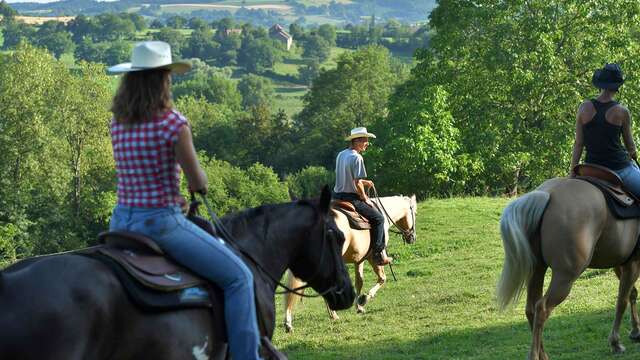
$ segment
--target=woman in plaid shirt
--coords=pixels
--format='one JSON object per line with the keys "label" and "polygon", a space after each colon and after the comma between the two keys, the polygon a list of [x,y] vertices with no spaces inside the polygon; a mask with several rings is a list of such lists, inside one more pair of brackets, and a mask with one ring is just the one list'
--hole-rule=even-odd
{"label": "woman in plaid shirt", "polygon": [[113,212],[110,230],[125,230],[141,233],[154,239],[161,248],[177,262],[220,286],[224,290],[225,304],[224,311],[231,353],[234,359],[259,359],[258,351],[260,339],[257,326],[252,273],[243,262],[225,245],[223,240],[215,238],[192,223],[183,215],[181,207],[185,202],[179,191],[180,170],[184,170],[190,191],[205,193],[207,189],[207,178],[197,159],[188,122],[185,117],[173,108],[170,89],[172,72],[183,73],[191,69],[188,63],[172,62],[170,47],[165,42],[151,41],[137,44],[133,51],[132,62],[109,67],[110,73],[124,73],[112,106],[113,117],[110,128],[117,175],[117,204]]}

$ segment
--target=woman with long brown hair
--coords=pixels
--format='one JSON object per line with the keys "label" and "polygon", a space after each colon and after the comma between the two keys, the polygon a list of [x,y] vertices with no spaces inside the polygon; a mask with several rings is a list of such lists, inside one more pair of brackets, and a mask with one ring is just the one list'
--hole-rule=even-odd
{"label": "woman with long brown hair", "polygon": [[113,118],[110,126],[117,176],[117,202],[111,220],[110,229],[138,232],[150,237],[175,261],[220,286],[224,290],[225,317],[231,353],[234,359],[259,359],[258,351],[260,340],[257,325],[252,273],[243,262],[227,246],[223,240],[214,237],[191,222],[183,214],[180,206],[186,203],[179,190],[180,171],[184,170],[190,191],[206,194],[207,178],[198,161],[194,147],[189,123],[183,115],[173,108],[171,97],[171,72],[184,73],[190,69],[190,64],[181,62],[172,62],[169,44],[157,41],[137,43],[133,51],[132,62],[109,67],[109,73],[124,73],[112,105]]}

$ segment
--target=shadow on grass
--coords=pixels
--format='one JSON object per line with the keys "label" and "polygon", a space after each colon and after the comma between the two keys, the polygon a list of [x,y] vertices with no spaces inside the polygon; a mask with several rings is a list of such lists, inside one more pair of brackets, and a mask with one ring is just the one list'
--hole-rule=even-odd
{"label": "shadow on grass", "polygon": [[297,86],[299,87],[275,87],[274,89],[276,93],[304,93],[307,89],[308,88],[301,86]]}
{"label": "shadow on grass", "polygon": [[[524,321],[510,324],[449,332],[433,335],[434,327],[428,325],[424,330],[425,335],[417,340],[403,341],[403,329],[388,329],[377,337],[363,339],[352,335],[347,337],[350,341],[363,342],[366,344],[340,344],[340,334],[336,334],[337,340],[329,346],[319,348],[319,344],[310,339],[295,343],[281,349],[293,359],[416,359],[527,359],[531,338],[528,324]],[[621,330],[621,340],[628,350],[622,355],[613,355],[610,351],[607,338],[610,331],[614,315],[612,309],[608,311],[552,316],[546,325],[544,335],[546,351],[552,360],[565,359],[613,359],[617,360],[638,359],[640,355],[640,344],[632,343],[627,336],[630,328],[627,316]],[[420,334],[409,334],[408,336],[416,337]]]}
{"label": "shadow on grass", "polygon": [[307,61],[303,59],[294,59],[285,58],[282,62],[286,64],[302,65],[306,65],[307,63]]}

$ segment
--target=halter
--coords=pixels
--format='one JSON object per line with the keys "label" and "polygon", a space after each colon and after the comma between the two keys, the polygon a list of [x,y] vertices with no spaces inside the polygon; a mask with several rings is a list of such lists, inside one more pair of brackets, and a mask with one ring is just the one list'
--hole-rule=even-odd
{"label": "halter", "polygon": [[[281,282],[261,265],[254,257],[239,246],[238,243],[227,230],[218,217],[212,210],[208,201],[204,195],[199,193],[203,201],[215,228],[217,229],[218,233],[222,235],[227,242],[248,259],[277,286],[284,288],[286,290],[278,292],[278,290],[274,293],[279,294],[291,293],[303,297],[311,298],[323,296],[331,292],[334,292],[338,295],[342,294],[344,290],[344,286],[339,288],[334,284],[327,289],[314,295],[306,295],[298,291],[311,287],[308,280],[305,285],[292,289]],[[327,227],[327,221],[325,218],[323,228],[320,263],[321,265],[324,258]],[[319,274],[320,270],[318,268],[315,274],[309,279],[313,280]],[[332,228],[328,231],[334,231]]]}

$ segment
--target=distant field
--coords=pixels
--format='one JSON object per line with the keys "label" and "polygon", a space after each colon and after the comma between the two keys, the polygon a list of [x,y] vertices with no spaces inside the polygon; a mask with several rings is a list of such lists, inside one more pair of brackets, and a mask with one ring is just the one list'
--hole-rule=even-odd
{"label": "distant field", "polygon": [[48,17],[42,16],[43,17],[35,16],[15,16],[16,20],[32,25],[39,25],[45,22],[50,21],[58,21],[66,23],[76,18],[72,16],[52,17]]}
{"label": "distant field", "polygon": [[[243,7],[241,5],[221,3],[217,4],[193,4],[186,3],[182,4],[171,4],[161,5],[161,9],[165,12],[188,12],[198,10],[220,10],[235,11]],[[243,6],[248,9],[260,9],[277,11],[284,13],[288,13],[292,11],[292,7],[285,4],[263,3],[265,4],[256,4]]]}

